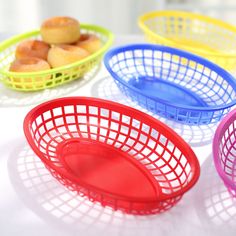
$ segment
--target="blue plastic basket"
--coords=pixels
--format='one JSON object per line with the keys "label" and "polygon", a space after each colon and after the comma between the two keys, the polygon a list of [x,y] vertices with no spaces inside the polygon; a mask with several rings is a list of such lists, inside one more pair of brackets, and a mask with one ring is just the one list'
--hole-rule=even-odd
{"label": "blue plastic basket", "polygon": [[148,44],[138,44],[136,45],[129,45],[112,49],[105,55],[104,62],[107,69],[112,76],[122,92],[136,102],[147,109],[167,118],[190,125],[197,125],[214,123],[219,121],[229,111],[232,106],[236,104],[236,81],[229,73],[213,63],[200,57],[184,51],[164,46]]}

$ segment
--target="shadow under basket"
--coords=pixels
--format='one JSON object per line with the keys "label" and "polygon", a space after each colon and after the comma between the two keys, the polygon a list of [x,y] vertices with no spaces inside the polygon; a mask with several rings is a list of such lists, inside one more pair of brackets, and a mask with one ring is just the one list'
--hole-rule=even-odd
{"label": "shadow under basket", "polygon": [[222,179],[225,185],[228,189],[232,196],[236,198],[236,110],[233,110],[224,118],[218,127],[215,134],[213,142],[213,152],[214,162],[218,173]]}
{"label": "shadow under basket", "polygon": [[199,176],[200,169],[198,161],[194,153],[187,143],[171,129],[156,119],[135,109],[113,102],[100,99],[81,97],[71,97],[52,100],[36,107],[27,114],[24,123],[24,132],[31,147],[56,179],[71,190],[75,191],[93,201],[99,202],[104,206],[108,206],[115,210],[121,210],[126,213],[144,215],[162,212],[174,206],[181,198],[183,194],[195,184]]}

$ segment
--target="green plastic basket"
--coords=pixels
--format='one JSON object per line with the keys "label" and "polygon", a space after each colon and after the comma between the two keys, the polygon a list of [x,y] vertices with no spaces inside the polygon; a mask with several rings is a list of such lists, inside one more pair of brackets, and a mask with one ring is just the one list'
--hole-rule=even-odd
{"label": "green plastic basket", "polygon": [[92,33],[98,36],[101,41],[103,46],[96,52],[85,58],[77,62],[64,66],[48,70],[38,72],[26,73],[10,72],[9,67],[11,63],[15,57],[15,50],[17,45],[21,42],[27,39],[40,39],[40,31],[36,30],[26,33],[15,36],[1,43],[0,44],[0,80],[8,87],[14,90],[23,91],[35,91],[53,87],[58,86],[76,79],[80,78],[87,72],[92,69],[95,65],[99,64],[104,54],[108,49],[111,45],[113,41],[113,34],[109,31],[99,26],[81,24],[81,33]]}

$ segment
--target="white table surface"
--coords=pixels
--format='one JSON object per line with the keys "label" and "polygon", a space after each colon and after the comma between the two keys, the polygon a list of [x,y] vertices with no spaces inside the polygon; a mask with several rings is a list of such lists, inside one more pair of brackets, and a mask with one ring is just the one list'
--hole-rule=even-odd
{"label": "white table surface", "polygon": [[[183,199],[172,209],[162,214],[149,216],[134,216],[112,211],[97,204],[91,203],[85,199],[69,191],[53,178],[30,149],[24,137],[23,130],[23,120],[28,111],[36,105],[50,99],[66,96],[93,96],[112,100],[138,108],[136,104],[122,96],[103,65],[102,66],[82,80],[75,81],[64,86],[40,92],[30,93],[24,93],[12,91],[0,84],[0,216],[0,236],[16,235],[29,236],[43,236],[55,235],[59,236],[78,235],[160,235],[168,236],[173,235],[187,236],[210,235],[236,235],[236,201],[231,198],[222,182],[216,173],[212,162],[211,147],[212,136],[216,126],[189,127],[160,118],[165,123],[175,129],[193,148],[201,164],[201,176],[196,186],[184,195]],[[141,36],[130,36],[117,36],[114,45],[144,41]]]}

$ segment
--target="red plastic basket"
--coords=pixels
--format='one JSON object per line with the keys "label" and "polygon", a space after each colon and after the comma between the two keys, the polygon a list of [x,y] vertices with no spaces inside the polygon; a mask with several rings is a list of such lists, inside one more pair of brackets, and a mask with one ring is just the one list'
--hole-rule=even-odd
{"label": "red plastic basket", "polygon": [[92,201],[98,201],[104,206],[109,206],[116,210],[121,210],[127,213],[136,214],[151,214],[164,211],[175,205],[184,193],[194,185],[199,176],[200,170],[197,158],[187,143],[172,130],[159,121],[135,109],[113,102],[100,99],[81,97],[71,97],[58,99],[41,104],[29,112],[24,121],[24,131],[29,144],[53,175],[64,185],[70,189],[88,197]]}

